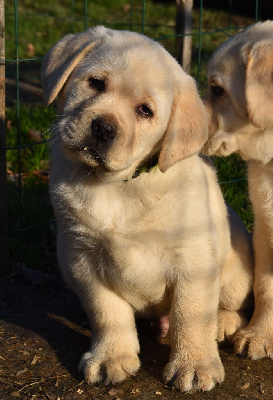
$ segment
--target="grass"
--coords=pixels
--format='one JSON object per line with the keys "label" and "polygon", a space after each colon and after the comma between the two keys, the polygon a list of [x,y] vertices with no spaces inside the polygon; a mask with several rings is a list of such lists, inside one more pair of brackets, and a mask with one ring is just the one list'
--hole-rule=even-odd
{"label": "grass", "polygon": [[233,208],[240,216],[249,231],[253,230],[252,229],[253,223],[253,217],[252,208],[248,196],[248,188],[246,176],[246,164],[239,156],[234,154],[228,157],[222,158],[214,157],[214,161],[215,165],[218,175],[218,179],[225,199]]}
{"label": "grass", "polygon": [[[7,166],[9,171],[17,173],[19,172],[29,172],[42,169],[48,169],[49,158],[48,145],[46,141],[49,139],[49,123],[55,119],[55,111],[54,107],[45,108],[44,106],[40,105],[20,104],[20,114],[18,119],[17,113],[17,109],[13,108],[8,108],[6,113],[7,125],[7,135],[6,144],[9,149],[7,152]],[[18,130],[20,133],[18,136]]]}
{"label": "grass", "polygon": [[[87,10],[85,10],[84,1],[74,0],[44,1],[20,0],[16,17],[13,2],[6,1],[6,41],[7,77],[14,79],[18,73],[18,80],[39,84],[41,60],[45,53],[53,44],[67,33],[81,31],[90,26],[101,24],[118,29],[131,29],[145,34],[155,39],[160,38],[160,42],[173,54],[175,46],[175,2],[146,0],[144,24],[142,26],[142,2],[118,0],[97,0],[87,1]],[[49,166],[48,145],[43,141],[48,139],[48,129],[55,116],[54,106],[46,108],[39,102],[28,102],[21,92],[19,98],[15,96],[9,104],[6,111],[7,129],[7,165],[9,174],[8,191],[8,199],[11,260],[24,262],[28,267],[47,270],[56,264],[55,255],[54,225],[49,222],[54,219],[48,195],[48,176]],[[193,13],[193,34],[192,76],[199,78],[199,91],[203,95],[206,85],[206,66],[209,58],[216,47],[235,31],[217,32],[225,28],[243,26],[253,23],[253,19],[229,14],[226,10],[219,11],[203,8],[202,13],[202,30],[205,34],[198,38],[200,11],[197,7]],[[225,198],[241,216],[248,228],[252,227],[253,218],[247,195],[247,184],[245,180],[239,180],[245,177],[245,163],[235,156],[224,159],[215,159],[219,179]],[[237,178],[238,182],[226,183]],[[18,36],[14,30],[17,23]],[[225,0],[228,9],[229,0]],[[16,54],[20,62],[16,63]],[[201,53],[198,51],[201,43]]]}
{"label": "grass", "polygon": [[8,181],[8,216],[10,235],[10,251],[11,259],[14,263],[21,262],[33,269],[37,268],[49,271],[56,264],[55,255],[55,237],[53,239],[54,225],[50,223],[54,218],[48,192],[49,160],[49,147],[47,141],[49,134],[49,124],[55,117],[54,107],[45,108],[41,105],[20,104],[20,118],[18,119],[16,108],[10,108],[6,110],[7,128],[7,157]]}

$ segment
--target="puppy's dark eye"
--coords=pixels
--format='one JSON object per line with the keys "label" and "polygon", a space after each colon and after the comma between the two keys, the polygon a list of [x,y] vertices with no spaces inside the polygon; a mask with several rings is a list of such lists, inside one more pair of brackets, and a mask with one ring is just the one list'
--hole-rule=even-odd
{"label": "puppy's dark eye", "polygon": [[90,87],[100,93],[105,91],[105,81],[103,79],[93,78],[95,77],[91,77],[88,79],[89,87]]}
{"label": "puppy's dark eye", "polygon": [[138,114],[143,117],[146,118],[151,118],[153,116],[153,112],[151,108],[146,104],[143,104],[136,108],[137,115]]}
{"label": "puppy's dark eye", "polygon": [[224,94],[224,90],[221,86],[217,85],[211,85],[211,91],[213,96],[215,97],[219,97],[223,95]]}

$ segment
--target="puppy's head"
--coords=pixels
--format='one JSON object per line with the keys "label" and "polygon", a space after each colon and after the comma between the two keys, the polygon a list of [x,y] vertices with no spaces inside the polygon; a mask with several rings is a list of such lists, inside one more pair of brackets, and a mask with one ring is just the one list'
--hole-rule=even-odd
{"label": "puppy's head", "polygon": [[209,139],[205,146],[205,153],[225,156],[235,152],[239,152],[244,159],[256,158],[257,150],[252,144],[256,142],[258,147],[265,131],[272,125],[273,121],[273,22],[268,21],[263,23],[257,23],[242,31],[225,42],[213,54],[208,66],[208,88],[205,98],[205,103],[208,114],[209,124]]}
{"label": "puppy's head", "polygon": [[42,80],[45,91],[45,103],[50,104],[58,95],[59,116],[53,132],[53,144],[59,145],[68,158],[95,168],[98,176],[105,180],[127,179],[143,161],[153,155],[159,152],[159,167],[163,173],[175,163],[199,151],[207,138],[207,130],[206,115],[194,82],[161,45],[140,34],[123,31],[115,31],[100,26],[80,34],[64,36],[45,56],[42,71]]}

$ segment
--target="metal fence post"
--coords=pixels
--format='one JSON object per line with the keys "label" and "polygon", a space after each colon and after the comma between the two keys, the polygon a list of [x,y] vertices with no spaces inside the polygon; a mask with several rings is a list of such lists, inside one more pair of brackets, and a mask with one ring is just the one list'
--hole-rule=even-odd
{"label": "metal fence post", "polygon": [[176,35],[185,35],[184,37],[178,36],[176,37],[175,50],[175,55],[179,63],[182,64],[183,69],[189,74],[191,73],[191,68],[192,46],[192,35],[191,37],[192,29],[192,16],[193,0],[176,0]]}
{"label": "metal fence post", "polygon": [[6,165],[6,152],[5,147],[6,147],[5,124],[5,54],[5,0],[0,0],[0,275],[6,271],[8,267],[8,241],[7,226],[8,228],[7,219],[7,188]]}

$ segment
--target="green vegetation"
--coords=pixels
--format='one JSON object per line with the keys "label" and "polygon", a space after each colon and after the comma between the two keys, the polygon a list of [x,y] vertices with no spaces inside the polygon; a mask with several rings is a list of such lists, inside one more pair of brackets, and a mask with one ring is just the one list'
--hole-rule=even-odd
{"label": "green vegetation", "polygon": [[12,261],[16,262],[22,261],[29,267],[48,270],[56,265],[55,252],[54,224],[50,223],[54,218],[48,193],[49,157],[49,147],[47,141],[49,137],[49,124],[55,119],[55,111],[53,107],[46,108],[41,105],[20,104],[20,118],[17,118],[17,108],[8,108],[6,113],[7,153],[8,187],[8,211],[9,227],[11,231],[10,250]]}
{"label": "green vegetation", "polygon": [[237,155],[232,155],[224,158],[214,157],[214,161],[218,174],[218,179],[223,193],[226,200],[240,216],[250,232],[252,230],[253,220],[253,215],[251,205],[248,198],[248,188],[246,176],[246,163]]}
{"label": "green vegetation", "polygon": [[50,122],[54,121],[55,117],[55,111],[53,107],[49,107],[47,108],[41,105],[22,104],[20,107],[20,111],[19,118],[17,118],[17,109],[13,108],[8,108],[6,113],[7,125],[7,135],[6,144],[8,149],[7,152],[7,166],[10,171],[15,172],[22,172],[24,173],[42,169],[48,169],[48,164],[49,156],[48,152],[49,126]]}
{"label": "green vegetation", "polygon": [[[24,81],[39,86],[41,60],[45,53],[55,42],[68,33],[82,31],[87,27],[101,24],[118,29],[129,29],[143,33],[158,40],[174,55],[175,45],[175,2],[146,0],[144,24],[142,24],[143,2],[118,0],[99,0],[87,1],[87,10],[85,10],[85,2],[77,0],[44,1],[20,0],[15,16],[14,5],[18,2],[6,1],[6,41],[7,77],[13,80]],[[11,257],[13,261],[23,261],[28,267],[46,269],[55,264],[54,251],[54,225],[48,222],[54,219],[48,195],[48,177],[49,167],[48,144],[43,142],[49,138],[49,126],[53,122],[55,114],[54,106],[46,108],[41,104],[41,98],[31,102],[21,91],[18,98],[14,95],[9,101],[6,113],[7,125],[7,164],[9,176],[8,185],[9,205],[9,230],[11,230]],[[240,27],[253,23],[253,19],[231,15],[226,10],[218,11],[207,9],[202,9],[202,35],[199,39],[199,31],[200,9],[194,9],[193,18],[193,38],[192,75],[199,78],[200,94],[204,93],[206,85],[206,67],[209,57],[217,46]],[[245,177],[245,163],[237,157],[233,156],[228,158],[215,159],[218,175],[225,198],[241,216],[250,230],[252,226],[252,215],[247,196],[247,182],[241,179]],[[18,54],[19,63],[15,62]],[[18,31],[16,36],[15,25]]]}

